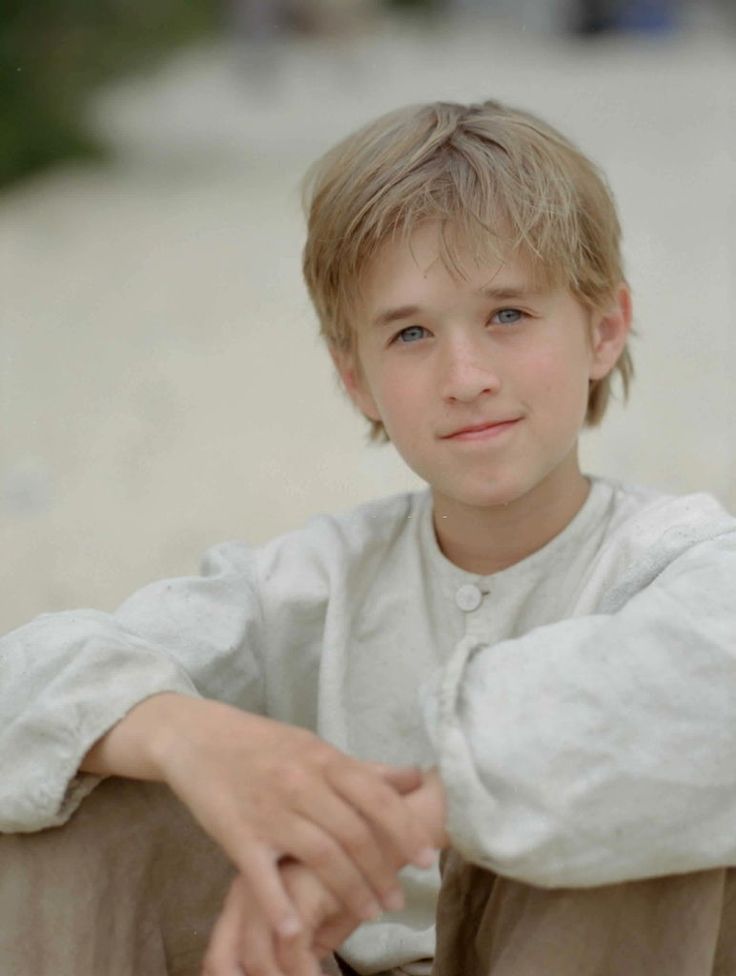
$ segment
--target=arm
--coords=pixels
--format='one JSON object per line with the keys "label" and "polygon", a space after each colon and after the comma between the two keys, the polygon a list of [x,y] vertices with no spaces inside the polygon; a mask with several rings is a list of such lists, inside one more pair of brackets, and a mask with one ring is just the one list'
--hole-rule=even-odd
{"label": "arm", "polygon": [[567,620],[490,647],[465,639],[427,697],[426,713],[448,797],[448,830],[454,843],[467,859],[496,871],[540,886],[588,886],[736,863],[736,606],[736,533],[731,532],[687,548],[636,592],[635,584],[618,588],[627,598],[599,615]]}
{"label": "arm", "polygon": [[[288,925],[292,914],[275,870],[275,859],[284,852],[303,857],[346,902],[362,910],[377,897],[390,898],[396,880],[375,841],[371,823],[387,811],[393,841],[407,861],[419,855],[422,844],[410,827],[410,815],[381,773],[338,752],[304,730],[282,725],[232,707],[231,702],[257,713],[265,710],[263,670],[258,654],[264,643],[251,550],[231,544],[212,554],[204,577],[155,583],[134,595],[113,615],[86,611],[44,616],[4,638],[0,650],[0,765],[13,774],[0,776],[0,829],[10,832],[38,829],[63,822],[100,775],[121,775],[166,781],[241,867],[258,879],[258,889],[274,922]],[[281,804],[282,818],[273,816],[274,804]],[[80,767],[93,776],[76,776]]]}

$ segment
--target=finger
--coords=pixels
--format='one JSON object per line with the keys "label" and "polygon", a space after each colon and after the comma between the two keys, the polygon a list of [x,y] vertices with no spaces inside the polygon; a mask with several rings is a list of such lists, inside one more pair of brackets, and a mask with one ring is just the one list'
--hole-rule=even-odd
{"label": "finger", "polygon": [[[381,893],[377,883],[382,882],[385,891],[387,877],[389,885],[393,883],[393,875],[387,863],[382,877],[380,862],[383,855],[374,836],[363,820],[342,801],[335,802],[323,799],[317,815],[327,822],[326,827],[305,819],[295,822],[291,830],[289,853],[313,871],[317,877],[336,898],[339,906],[364,920],[375,918],[382,912],[377,896]],[[376,882],[376,891],[371,887]]]}
{"label": "finger", "polygon": [[317,955],[312,944],[312,937],[315,930],[322,921],[338,910],[339,906],[334,896],[320,881],[315,875],[305,870],[303,865],[294,863],[282,865],[282,874],[286,888],[295,904],[299,906],[300,915],[304,924],[304,931],[300,936],[292,940],[278,940],[276,945],[277,959],[286,976],[314,976],[320,972]]}
{"label": "finger", "polygon": [[[292,808],[302,813],[306,823],[322,829],[327,838],[312,831],[308,839],[302,826],[301,847],[292,827],[282,844],[288,852],[311,867],[339,898],[342,906],[367,920],[378,915],[381,906],[392,911],[403,906],[403,895],[396,876],[399,868],[412,859],[397,848],[391,835],[392,825],[400,816],[406,825],[405,834],[413,828],[421,836],[412,843],[428,849],[413,857],[414,862],[424,867],[434,863],[435,854],[427,845],[425,828],[416,825],[416,817],[392,787],[386,784],[371,765],[340,756],[336,764],[340,768],[348,799],[341,795],[337,775],[333,784],[329,776],[329,766],[322,772],[325,779],[317,792],[308,779],[301,780],[296,788],[292,788],[290,799]],[[339,855],[335,842],[339,845],[378,899],[378,905],[359,900],[365,897],[365,890],[354,873],[345,878],[349,866]],[[364,795],[374,793],[374,825],[369,824],[358,809],[359,803],[369,807],[364,798],[355,803],[362,782]],[[382,823],[382,810],[389,810],[387,825]],[[357,788],[351,787],[351,779],[357,781]]]}
{"label": "finger", "polygon": [[[308,865],[338,898],[341,906],[366,920],[377,917],[383,907],[396,909],[400,907],[400,893],[396,873],[402,862],[387,843],[384,836],[371,828],[368,822],[345,800],[325,790],[318,809],[312,808],[312,815],[319,822],[309,825],[311,832],[311,848],[304,847],[294,856]],[[291,846],[296,849],[297,839],[292,838]],[[316,833],[319,828],[322,832],[321,836]]]}
{"label": "finger", "polygon": [[231,887],[223,914],[218,922],[222,936],[222,968],[214,972],[212,976],[235,976],[239,974],[251,976],[285,976],[280,969],[276,960],[274,936],[264,913],[254,896],[246,877],[238,876]]}
{"label": "finger", "polygon": [[274,932],[286,935],[299,931],[300,927],[299,917],[284,888],[278,870],[279,853],[254,834],[231,804],[221,804],[215,816],[200,820],[203,827],[221,846],[248,882],[252,895],[265,914],[268,924]]}
{"label": "finger", "polygon": [[249,838],[247,843],[239,849],[229,851],[240,871],[248,883],[251,894],[262,911],[269,930],[278,935],[286,938],[293,937],[301,931],[301,922],[293,904],[286,891],[279,873],[276,854],[264,844]]}
{"label": "finger", "polygon": [[355,809],[363,816],[397,858],[397,867],[407,863],[413,863],[420,867],[429,867],[436,859],[426,830],[396,791],[362,763],[357,762],[349,764],[343,762],[330,765],[326,771],[326,775],[333,788]]}
{"label": "finger", "polygon": [[405,766],[400,767],[376,762],[370,762],[365,764],[401,795],[412,792],[420,787],[425,779],[421,768]]}
{"label": "finger", "polygon": [[238,961],[240,917],[239,906],[231,888],[224,904],[223,909],[212,931],[203,963],[203,976],[236,976],[240,971]]}
{"label": "finger", "polygon": [[279,940],[276,947],[277,959],[282,972],[287,976],[317,976],[320,972],[320,967],[316,955],[312,952],[311,945],[303,934],[293,939],[285,940]]}
{"label": "finger", "polygon": [[[238,959],[243,974],[249,976],[290,976],[280,966],[277,959],[273,933],[265,922],[265,918],[261,915],[261,921],[265,924],[255,924],[243,925],[239,934]],[[223,976],[230,976],[230,974],[223,973]]]}

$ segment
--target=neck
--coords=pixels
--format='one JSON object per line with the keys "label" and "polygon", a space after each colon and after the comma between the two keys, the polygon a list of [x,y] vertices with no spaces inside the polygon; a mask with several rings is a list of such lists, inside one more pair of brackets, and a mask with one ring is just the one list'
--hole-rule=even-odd
{"label": "neck", "polygon": [[529,492],[509,503],[482,507],[469,506],[434,494],[434,527],[439,546],[449,560],[464,570],[481,575],[489,575],[515,564],[544,546],[562,531],[579,511],[589,494],[590,485],[579,470],[575,456],[573,471],[558,470]]}

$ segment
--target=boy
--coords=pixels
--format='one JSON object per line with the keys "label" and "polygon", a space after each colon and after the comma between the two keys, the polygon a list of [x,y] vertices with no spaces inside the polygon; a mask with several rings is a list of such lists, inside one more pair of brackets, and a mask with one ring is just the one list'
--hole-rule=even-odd
{"label": "boy", "polygon": [[[614,372],[628,385],[631,303],[620,262],[618,221],[608,191],[591,163],[555,131],[531,116],[491,103],[410,107],[377,120],[328,153],[312,175],[304,272],[329,348],[347,391],[378,437],[386,435],[430,487],[427,493],[388,499],[336,518],[323,518],[256,551],[232,543],[210,555],[203,579],[163,582],[140,591],[112,617],[89,612],[42,618],[8,637],[3,652],[1,829],[32,830],[62,822],[96,782],[88,773],[166,782],[238,867],[207,956],[206,973],[306,973],[353,928],[339,956],[357,972],[428,973],[436,950],[432,923],[439,880],[427,849],[451,844],[440,903],[436,973],[461,974],[736,973],[725,867],[736,861],[736,752],[733,579],[736,522],[704,495],[677,499],[582,476],[576,453],[580,428],[603,417]],[[198,942],[187,937],[167,886],[177,869],[167,843],[190,859],[176,887],[182,900],[208,885],[195,928],[205,929],[230,872],[178,809],[169,832],[150,833],[165,848],[135,883],[115,869],[115,915],[54,941],[76,943],[76,975],[95,971],[89,946],[119,934],[105,972],[195,972]],[[111,780],[93,792],[62,832],[97,852],[115,820],[143,809],[154,820],[164,801]],[[49,875],[48,833],[12,842],[4,854]],[[137,938],[134,959],[130,932],[154,911],[157,921]],[[406,863],[403,904],[392,875]],[[384,906],[395,914],[357,927]],[[155,907],[142,917],[138,889]]]}

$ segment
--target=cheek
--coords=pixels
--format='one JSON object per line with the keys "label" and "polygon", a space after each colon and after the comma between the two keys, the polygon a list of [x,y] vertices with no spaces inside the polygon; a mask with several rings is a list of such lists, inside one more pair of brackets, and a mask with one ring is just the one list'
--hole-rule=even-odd
{"label": "cheek", "polygon": [[397,430],[412,424],[417,412],[416,399],[412,394],[416,392],[412,388],[411,383],[405,379],[401,384],[384,384],[381,389],[376,391],[376,402],[387,429],[391,428]]}
{"label": "cheek", "polygon": [[564,387],[565,366],[564,361],[557,349],[553,347],[540,346],[527,354],[522,365],[523,376],[530,391],[536,390],[550,392]]}
{"label": "cheek", "polygon": [[589,384],[589,377],[586,357],[580,348],[562,348],[553,346],[536,349],[526,360],[524,372],[526,383],[526,392],[531,400],[541,397],[549,407],[548,415],[567,418],[572,412],[575,416],[584,415],[587,404]]}

